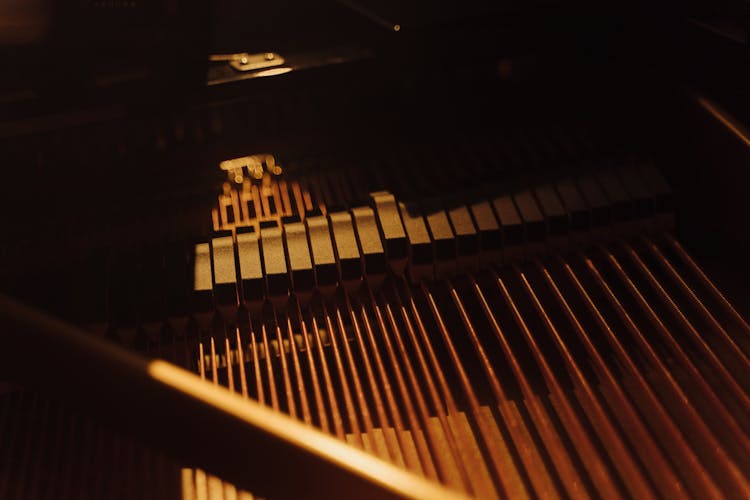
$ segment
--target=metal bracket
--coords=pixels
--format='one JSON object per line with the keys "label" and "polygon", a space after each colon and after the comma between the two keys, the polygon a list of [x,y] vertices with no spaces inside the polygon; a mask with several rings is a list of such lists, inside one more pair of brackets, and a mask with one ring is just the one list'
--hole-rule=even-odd
{"label": "metal bracket", "polygon": [[244,53],[224,54],[210,55],[209,60],[213,62],[226,62],[234,69],[238,71],[245,72],[274,67],[283,65],[285,61],[283,57],[276,53],[272,52],[264,52],[266,53],[254,54]]}

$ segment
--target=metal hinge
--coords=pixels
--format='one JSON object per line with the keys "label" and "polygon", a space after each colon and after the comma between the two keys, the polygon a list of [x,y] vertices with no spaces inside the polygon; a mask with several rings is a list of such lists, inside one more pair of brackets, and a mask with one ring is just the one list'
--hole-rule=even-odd
{"label": "metal hinge", "polygon": [[209,60],[213,62],[226,62],[235,70],[244,72],[279,66],[285,63],[284,58],[278,54],[273,52],[268,52],[257,54],[252,54],[244,53],[222,54],[211,55]]}

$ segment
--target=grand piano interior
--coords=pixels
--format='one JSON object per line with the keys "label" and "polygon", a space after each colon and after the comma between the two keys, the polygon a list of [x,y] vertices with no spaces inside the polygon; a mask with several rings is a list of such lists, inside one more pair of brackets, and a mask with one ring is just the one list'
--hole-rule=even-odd
{"label": "grand piano interior", "polygon": [[204,499],[379,496],[514,498],[750,498],[750,341],[746,215],[750,152],[746,7],[740,2],[632,2],[606,8],[595,2],[390,1],[368,0],[255,2],[103,1],[41,1],[0,5],[0,169],[0,290],[0,342],[0,498],[163,498]]}

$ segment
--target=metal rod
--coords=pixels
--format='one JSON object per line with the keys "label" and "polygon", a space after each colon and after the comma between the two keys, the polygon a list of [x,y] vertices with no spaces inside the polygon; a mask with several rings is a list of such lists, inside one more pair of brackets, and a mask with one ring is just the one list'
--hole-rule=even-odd
{"label": "metal rod", "polygon": [[[0,339],[3,345],[0,358],[8,374],[25,385],[42,389],[71,405],[146,443],[154,446],[185,463],[200,467],[258,495],[279,498],[296,498],[314,496],[330,498],[463,498],[459,494],[388,464],[277,412],[200,379],[193,374],[164,361],[148,360],[87,334],[60,320],[0,295]],[[294,472],[294,480],[289,480],[289,470]]]}
{"label": "metal rod", "polygon": [[[528,378],[523,369],[495,315],[479,285],[472,279],[472,286],[507,361],[523,394],[525,405],[547,451],[550,456],[568,494],[573,498],[590,498],[592,493],[588,491],[582,476],[573,462],[563,442],[548,413],[535,393]],[[498,275],[493,274],[503,297],[518,322],[519,316],[515,304],[512,300],[503,281]],[[460,305],[460,299],[453,289],[454,300]],[[613,490],[608,492],[613,498],[620,497]],[[466,316],[461,305],[462,316]],[[519,327],[523,324],[522,319]]]}
{"label": "metal rod", "polygon": [[[683,485],[677,476],[672,465],[655,442],[654,437],[645,425],[643,420],[612,371],[593,342],[547,268],[542,263],[537,262],[549,287],[575,331],[597,372],[613,396],[610,400],[615,402],[613,411],[622,425],[623,430],[629,434],[631,445],[639,451],[648,469],[654,471],[652,478],[660,487],[663,496],[685,496],[686,492]],[[692,457],[691,463],[696,467],[700,467],[698,460],[687,446],[679,432],[671,423],[664,421],[678,437],[677,441],[682,444],[678,454],[687,453],[687,457]],[[652,397],[653,402],[658,403],[657,399]],[[657,411],[656,416],[662,416]],[[707,475],[704,470],[702,475]]]}
{"label": "metal rod", "polygon": [[670,246],[673,248],[680,258],[698,277],[709,290],[716,300],[722,304],[725,309],[729,312],[738,324],[742,326],[747,333],[750,333],[750,325],[729,301],[707,275],[703,271],[700,267],[684,249],[680,243],[671,235],[667,235],[666,239]]}
{"label": "metal rod", "polygon": [[715,461],[711,464],[717,466],[715,472],[723,474],[725,479],[733,484],[736,489],[743,492],[750,497],[750,486],[747,479],[734,461],[727,453],[714,433],[700,415],[683,389],[677,382],[673,374],[667,367],[651,345],[644,336],[605,280],[592,260],[582,257],[590,272],[599,284],[608,299],[625,325],[628,331],[637,343],[641,351],[658,371],[671,391],[679,402],[693,429],[706,444],[705,450],[712,455]]}
{"label": "metal rod", "polygon": [[715,316],[711,313],[703,302],[653,241],[649,240],[645,240],[646,246],[672,278],[676,282],[695,308],[699,310],[704,319],[715,329],[724,343],[741,363],[745,368],[750,370],[750,359]]}
{"label": "metal rod", "polygon": [[[635,458],[631,454],[596,393],[594,389],[586,378],[581,367],[569,349],[532,286],[525,273],[517,270],[522,283],[537,312],[554,342],[563,360],[567,366],[567,371],[584,397],[579,397],[588,417],[595,423],[594,427],[604,446],[605,451],[610,455],[611,461],[624,479],[625,486],[634,498],[653,498],[655,495],[639,467]],[[545,370],[551,371],[548,366]]]}
{"label": "metal rod", "polygon": [[[469,485],[464,467],[458,456],[454,436],[446,429],[445,416],[439,409],[437,415],[445,437],[453,464],[442,454],[437,452],[435,445],[437,437],[433,428],[429,423],[429,414],[422,390],[417,381],[413,365],[406,352],[401,333],[389,304],[380,294],[389,323],[394,341],[392,341],[380,308],[370,289],[372,305],[376,313],[386,348],[407,413],[411,425],[413,438],[418,426],[417,417],[421,422],[422,427],[428,438],[424,447],[420,445],[419,453],[426,455],[421,461],[433,460],[442,480],[447,484],[465,491],[470,492]],[[397,346],[404,369],[400,368],[393,343]],[[452,464],[457,470],[457,481],[453,480],[453,475],[449,473]],[[413,402],[406,385],[407,377],[414,396]]]}

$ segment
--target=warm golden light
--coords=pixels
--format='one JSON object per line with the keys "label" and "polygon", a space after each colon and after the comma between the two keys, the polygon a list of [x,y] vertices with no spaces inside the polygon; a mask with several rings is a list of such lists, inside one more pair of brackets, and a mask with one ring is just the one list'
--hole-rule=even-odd
{"label": "warm golden light", "polygon": [[[149,376],[160,383],[242,420],[250,427],[262,427],[265,432],[292,444],[299,449],[318,456],[358,475],[366,476],[370,481],[384,486],[395,493],[413,498],[435,499],[446,498],[466,498],[460,494],[412,474],[346,444],[335,438],[322,433],[298,421],[258,403],[241,397],[239,395],[200,379],[191,373],[163,360],[154,360],[148,363],[147,370]],[[183,484],[189,474],[183,471]]]}
{"label": "warm golden light", "polygon": [[257,77],[267,77],[276,76],[288,73],[292,71],[292,67],[281,67],[277,68],[274,68],[257,72],[254,76]]}
{"label": "warm golden light", "polygon": [[730,116],[722,110],[714,103],[704,98],[698,98],[698,103],[717,120],[729,130],[747,146],[750,146],[750,138],[745,129]]}

